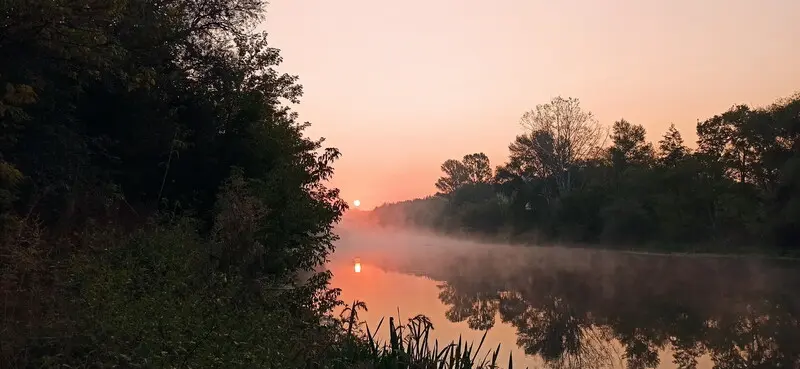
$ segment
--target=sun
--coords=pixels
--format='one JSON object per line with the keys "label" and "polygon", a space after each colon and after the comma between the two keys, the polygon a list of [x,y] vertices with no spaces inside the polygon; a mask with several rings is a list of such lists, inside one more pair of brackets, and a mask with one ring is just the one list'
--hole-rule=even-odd
{"label": "sun", "polygon": [[361,203],[359,199],[358,201],[357,199],[353,201],[353,205],[356,207],[359,207]]}

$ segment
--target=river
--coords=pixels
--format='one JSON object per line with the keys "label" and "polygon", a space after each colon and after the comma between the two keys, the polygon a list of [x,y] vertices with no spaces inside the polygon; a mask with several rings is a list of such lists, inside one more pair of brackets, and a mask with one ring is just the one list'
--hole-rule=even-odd
{"label": "river", "polygon": [[[373,331],[381,317],[393,316],[404,322],[420,313],[430,318],[434,326],[433,336],[441,342],[462,339],[478,343],[487,329],[483,353],[500,345],[502,363],[512,354],[515,367],[632,368],[800,368],[800,266],[794,262],[756,259],[653,255],[554,247],[516,247],[459,241],[419,233],[378,231],[363,229],[339,229],[341,238],[327,268],[333,272],[332,286],[342,289],[341,297],[345,302],[364,301],[369,309],[358,313]],[[360,269],[356,273],[355,259],[360,260]],[[385,325],[378,337],[385,337]]]}

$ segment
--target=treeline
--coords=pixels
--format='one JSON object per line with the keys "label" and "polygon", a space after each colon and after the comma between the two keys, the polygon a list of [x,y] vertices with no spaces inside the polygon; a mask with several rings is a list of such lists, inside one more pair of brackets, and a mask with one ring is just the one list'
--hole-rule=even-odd
{"label": "treeline", "polygon": [[467,155],[461,160],[448,160],[441,165],[443,176],[434,184],[440,192],[432,197],[378,207],[371,214],[378,223],[414,225],[444,232],[508,237],[519,242],[557,241],[585,244],[620,245],[674,250],[733,251],[756,249],[762,252],[795,253],[800,250],[800,94],[765,107],[755,108],[740,104],[725,112],[697,123],[697,148],[689,148],[673,125],[656,144],[647,142],[645,127],[621,119],[609,127],[603,126],[573,98],[555,98],[522,115],[521,124],[526,129],[509,144],[509,161],[492,171],[488,158],[482,153]]}
{"label": "treeline", "polygon": [[267,43],[266,35],[252,31],[264,17],[265,0],[187,0],[165,1],[105,0],[5,0],[0,3],[0,293],[0,368],[157,368],[351,367],[356,357],[343,355],[344,343],[365,344],[349,334],[331,309],[339,304],[338,291],[327,286],[329,274],[314,272],[333,248],[332,226],[346,208],[335,189],[323,186],[340,152],[302,134],[306,126],[284,104],[298,101],[302,91],[296,77],[278,72],[279,52]]}

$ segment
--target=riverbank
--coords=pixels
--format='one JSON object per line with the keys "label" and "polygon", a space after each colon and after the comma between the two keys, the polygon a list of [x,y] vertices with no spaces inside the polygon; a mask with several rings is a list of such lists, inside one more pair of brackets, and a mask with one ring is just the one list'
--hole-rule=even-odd
{"label": "riverbank", "polygon": [[405,228],[386,226],[379,228],[391,231],[399,231],[408,230],[436,236],[441,236],[461,241],[524,247],[559,247],[573,249],[616,252],[638,255],[644,255],[678,257],[725,258],[756,259],[778,261],[800,261],[800,254],[786,254],[773,247],[766,246],[750,246],[752,247],[714,244],[688,244],[651,242],[640,245],[597,243],[585,243],[570,241],[549,240],[534,232],[515,234],[508,232],[495,234],[461,231],[439,231],[417,227]]}
{"label": "riverbank", "polygon": [[[433,328],[422,315],[407,323],[390,319],[370,331],[359,321],[357,312],[366,305],[343,306],[336,289],[328,285],[330,274],[323,272],[309,276],[304,282],[286,287],[287,280],[250,279],[245,271],[220,265],[207,251],[215,249],[214,241],[201,237],[192,218],[153,221],[130,234],[107,227],[91,227],[72,240],[83,247],[66,258],[54,251],[52,240],[37,238],[36,229],[21,227],[18,239],[0,238],[0,284],[3,297],[3,338],[0,342],[0,351],[5,367],[76,367],[89,361],[100,367],[213,367],[240,368],[266,367],[277,368],[491,368],[495,362],[475,359],[481,344],[469,345],[465,342],[428,346],[427,334]],[[386,343],[374,339],[377,330],[382,330],[389,339]],[[350,315],[336,316],[338,306],[350,311]]]}

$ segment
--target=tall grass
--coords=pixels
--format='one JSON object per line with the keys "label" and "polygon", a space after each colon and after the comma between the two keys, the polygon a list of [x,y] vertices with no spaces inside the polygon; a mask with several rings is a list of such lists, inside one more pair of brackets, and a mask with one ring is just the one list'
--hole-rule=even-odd
{"label": "tall grass", "polygon": [[[364,332],[360,336],[352,330],[357,318],[357,308],[367,309],[363,303],[355,302],[352,308],[348,308],[342,313],[349,312],[349,318],[345,320],[348,332],[352,332],[351,338],[353,339],[347,347],[345,355],[350,363],[358,363],[358,368],[373,369],[491,369],[500,368],[500,343],[495,349],[487,351],[479,358],[488,331],[484,333],[478,345],[464,341],[459,335],[459,340],[442,345],[437,339],[431,340],[431,333],[435,327],[425,315],[418,315],[409,319],[406,324],[397,324],[394,317],[389,317],[388,328],[388,340],[379,340],[377,336],[386,318],[382,318],[373,330],[367,324]],[[510,352],[506,368],[513,369],[513,358]]]}

